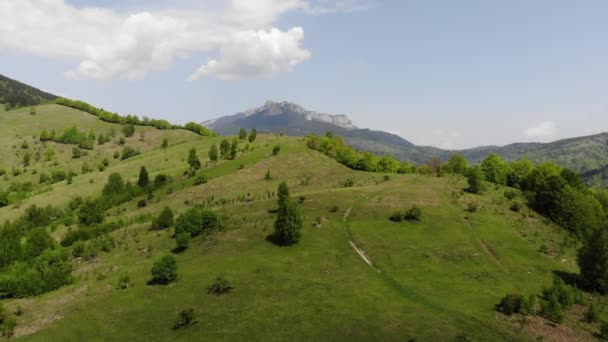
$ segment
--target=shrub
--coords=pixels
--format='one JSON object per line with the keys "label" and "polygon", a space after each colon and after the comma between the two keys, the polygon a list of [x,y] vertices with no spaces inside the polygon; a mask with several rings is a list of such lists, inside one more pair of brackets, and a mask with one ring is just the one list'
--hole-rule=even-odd
{"label": "shrub", "polygon": [[118,283],[118,288],[124,290],[129,288],[131,281],[130,276],[126,273],[124,273],[120,275]]}
{"label": "shrub", "polygon": [[544,317],[548,319],[557,324],[564,322],[565,316],[562,307],[556,294],[551,294],[551,296],[541,303],[541,309],[540,314]]}
{"label": "shrub", "polygon": [[78,241],[72,245],[72,257],[75,258],[83,257],[86,249],[86,244],[82,241]]}
{"label": "shrub", "polygon": [[195,179],[194,184],[198,186],[204,184],[208,182],[208,177],[206,175],[202,174],[198,175],[197,176]]}
{"label": "shrub", "polygon": [[585,314],[585,320],[590,323],[596,322],[599,318],[599,312],[597,308],[596,308],[594,304],[591,304],[588,309],[588,310]]}
{"label": "shrub", "polygon": [[419,221],[421,220],[422,212],[421,208],[415,205],[414,204],[411,208],[406,211],[403,218],[406,220],[411,221]]}
{"label": "shrub", "polygon": [[139,155],[141,152],[132,148],[128,146],[124,148],[121,155],[121,160],[123,160]]}
{"label": "shrub", "polygon": [[221,219],[213,210],[197,207],[188,210],[179,216],[176,223],[175,235],[186,232],[190,234],[192,238],[202,233],[206,233],[221,228]]}
{"label": "shrub", "polygon": [[519,294],[508,294],[502,298],[500,302],[496,307],[497,311],[504,313],[506,315],[510,315],[515,314],[520,312],[522,308],[522,302],[524,301],[524,297]]}
{"label": "shrub", "polygon": [[469,169],[467,176],[468,186],[469,184],[468,190],[473,193],[479,194],[483,192],[484,188],[484,183],[483,185],[484,177],[484,173],[481,168],[477,167]]}
{"label": "shrub", "polygon": [[137,206],[139,208],[143,208],[147,206],[147,201],[146,199],[142,199],[138,201]]}
{"label": "shrub", "polygon": [[277,155],[278,155],[281,149],[280,145],[277,145],[273,147],[272,154],[276,156]]}
{"label": "shrub", "polygon": [[173,326],[173,329],[176,330],[190,325],[195,323],[194,314],[194,313],[193,309],[186,309],[184,310],[183,310],[179,313]]}
{"label": "shrub", "polygon": [[152,280],[153,283],[163,284],[167,284],[172,282],[177,279],[177,263],[176,258],[170,255],[162,257],[159,261],[155,262],[151,271],[153,277]]}
{"label": "shrub", "polygon": [[465,210],[468,212],[473,213],[478,211],[479,207],[478,203],[474,201],[471,201],[467,203]]}
{"label": "shrub", "polygon": [[269,170],[268,170],[266,174],[264,179],[267,181],[271,181],[273,179],[271,174]]}
{"label": "shrub", "polygon": [[158,217],[154,220],[152,224],[151,229],[156,230],[165,229],[171,227],[174,223],[174,214],[172,210],[168,207],[165,207]]}
{"label": "shrub", "polygon": [[605,339],[608,339],[608,323],[606,322],[602,322],[600,326],[600,336]]}
{"label": "shrub", "polygon": [[511,211],[518,212],[522,209],[523,205],[521,202],[516,201],[511,204],[510,209]]}
{"label": "shrub", "polygon": [[186,250],[189,246],[191,238],[191,237],[190,233],[186,232],[182,232],[184,233],[177,234],[175,238],[176,242],[176,250],[179,252]]}
{"label": "shrub", "polygon": [[504,193],[504,197],[508,200],[512,200],[516,198],[517,196],[517,192],[514,190],[506,190]]}
{"label": "shrub", "polygon": [[230,282],[227,278],[222,275],[218,275],[213,283],[207,288],[207,292],[210,294],[221,295],[229,293],[233,288]]}
{"label": "shrub", "polygon": [[389,218],[391,221],[396,222],[401,222],[403,219],[404,214],[400,211],[395,211]]}
{"label": "shrub", "polygon": [[343,187],[345,188],[349,188],[354,186],[355,185],[355,181],[353,179],[349,178],[347,179],[343,182]]}

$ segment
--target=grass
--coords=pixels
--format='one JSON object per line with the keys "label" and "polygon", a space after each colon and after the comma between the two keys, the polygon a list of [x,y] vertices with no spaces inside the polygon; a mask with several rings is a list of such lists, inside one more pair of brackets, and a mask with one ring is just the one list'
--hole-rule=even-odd
{"label": "grass", "polygon": [[[554,271],[576,272],[573,248],[557,248],[564,236],[560,229],[547,223],[524,207],[520,213],[512,212],[501,188],[493,188],[483,195],[462,193],[466,181],[460,177],[432,177],[416,175],[394,175],[386,182],[382,174],[352,171],[329,158],[306,148],[300,139],[259,134],[252,150],[241,153],[235,160],[211,163],[206,156],[207,150],[222,138],[202,138],[185,131],[159,131],[146,127],[146,139],[141,143],[137,133],[126,144],[140,148],[144,154],[124,161],[112,160],[109,169],[75,177],[73,184],[59,183],[13,206],[0,209],[0,218],[15,219],[29,204],[64,206],[73,196],[97,196],[110,173],[118,172],[133,183],[141,165],[145,165],[152,177],[162,172],[174,178],[168,187],[157,192],[146,208],[137,208],[136,199],[108,212],[109,217],[131,217],[155,215],[167,205],[179,214],[189,207],[214,200],[214,207],[226,220],[226,229],[214,235],[194,238],[188,250],[177,255],[179,280],[168,286],[147,286],[153,262],[174,249],[172,230],[148,231],[149,222],[134,224],[111,233],[119,245],[109,253],[102,253],[92,261],[74,260],[74,284],[34,298],[3,300],[7,308],[23,308],[15,334],[25,341],[186,340],[395,340],[450,340],[461,338],[476,340],[515,340],[529,338],[496,317],[493,307],[507,292],[538,293],[543,285],[550,285]],[[111,126],[76,110],[52,106],[38,106],[38,115],[30,116],[26,110],[0,114],[3,153],[14,154],[13,145],[40,132],[31,122],[38,120],[61,132],[62,128],[53,115],[60,116],[63,122],[77,123],[81,129],[106,130]],[[277,247],[265,239],[273,230],[275,199],[272,194],[282,180],[288,183],[294,198],[301,198],[305,224],[301,242],[290,248]],[[195,186],[193,178],[183,177],[189,148],[196,147],[204,167],[199,173],[208,176],[209,182]],[[422,208],[422,221],[395,223],[387,220],[393,211],[406,209],[415,204]],[[221,274],[230,279],[233,290],[225,296],[208,295],[207,288]],[[193,308],[197,323],[178,330],[171,329],[180,311]],[[64,146],[56,145],[60,167],[77,169],[83,160],[72,160]],[[89,157],[92,163],[120,148],[113,142],[95,149]],[[351,239],[369,257],[380,273],[367,266],[350,245]],[[118,288],[119,278],[128,273],[132,284],[126,290]],[[27,174],[0,181],[0,189],[12,181],[31,179],[33,175]],[[465,210],[470,201],[478,202],[478,211],[471,213]],[[170,145],[166,151],[159,148],[163,137],[169,137]],[[281,143],[281,153],[273,157],[271,148]],[[18,159],[12,157],[2,161],[7,168]],[[343,188],[345,179],[352,179],[356,186]],[[59,239],[67,228],[62,226],[54,234]],[[548,246],[546,254],[538,252],[542,245]],[[42,163],[31,166],[41,169],[48,166]],[[269,169],[273,180],[264,180]]]}

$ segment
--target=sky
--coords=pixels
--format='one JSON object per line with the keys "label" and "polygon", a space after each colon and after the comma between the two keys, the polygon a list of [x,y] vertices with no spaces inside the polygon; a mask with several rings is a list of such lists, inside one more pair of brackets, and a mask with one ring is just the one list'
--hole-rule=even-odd
{"label": "sky", "polygon": [[81,100],[114,112],[167,119],[176,123],[199,122],[256,107],[268,100],[296,102],[308,109],[333,114],[347,114],[357,126],[393,132],[414,143],[453,149],[531,141],[543,142],[608,131],[608,20],[608,2],[601,0],[515,0],[503,1],[475,0],[133,0],[1,0],[0,5],[0,73],[58,95]]}

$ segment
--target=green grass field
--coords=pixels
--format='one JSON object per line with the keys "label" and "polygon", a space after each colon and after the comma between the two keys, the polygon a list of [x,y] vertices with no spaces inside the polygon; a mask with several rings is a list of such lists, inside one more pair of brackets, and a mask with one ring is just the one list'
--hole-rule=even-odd
{"label": "green grass field", "polygon": [[[494,187],[482,196],[462,192],[467,182],[460,176],[391,175],[388,181],[380,174],[352,171],[318,152],[307,149],[302,139],[262,135],[234,160],[211,163],[206,156],[209,147],[223,138],[202,138],[187,131],[166,131],[137,127],[146,131],[142,142],[137,134],[126,142],[145,153],[121,162],[110,157],[121,148],[115,141],[97,147],[85,158],[71,159],[71,146],[50,143],[57,151],[57,167],[43,161],[31,165],[24,174],[0,179],[0,190],[15,181],[38,180],[33,172],[55,167],[78,170],[85,161],[95,165],[106,156],[112,161],[108,169],[74,177],[73,184],[60,183],[37,188],[37,193],[19,203],[0,209],[0,219],[16,219],[30,204],[64,206],[75,196],[98,196],[110,173],[118,172],[134,183],[140,167],[145,165],[152,177],[162,173],[174,178],[168,189],[159,190],[146,208],[137,208],[137,199],[107,211],[110,218],[146,217],[168,206],[178,212],[211,199],[226,199],[214,208],[225,218],[225,230],[210,236],[195,238],[187,251],[177,255],[179,280],[168,286],[147,286],[152,263],[173,249],[172,231],[149,231],[149,222],[129,226],[111,233],[119,245],[109,253],[101,253],[94,261],[74,260],[74,283],[58,290],[32,298],[3,300],[6,308],[23,308],[15,333],[20,339],[37,341],[180,340],[384,340],[406,341],[411,337],[419,341],[482,340],[532,340],[537,336],[496,313],[492,307],[508,292],[537,293],[552,282],[553,271],[576,272],[573,248],[558,248],[564,237],[563,232],[526,208],[517,213],[509,210],[511,202],[504,198],[504,188]],[[42,129],[62,131],[74,123],[82,130],[105,131],[118,126],[101,122],[94,117],[59,105],[38,106],[37,115],[29,115],[29,109],[0,113],[0,165],[8,169],[19,163],[23,139],[29,141],[29,150],[43,147],[35,138]],[[270,195],[282,180],[288,182],[293,196],[300,201],[305,219],[302,241],[293,247],[278,247],[265,239],[273,230],[275,199]],[[183,175],[189,148],[197,148],[208,183],[196,186]],[[424,211],[421,222],[394,223],[388,220],[392,212],[408,208],[415,203]],[[207,286],[221,273],[232,281],[234,290],[224,297],[207,294]],[[180,310],[194,308],[197,323],[176,331],[171,328]],[[126,291],[116,288],[120,274],[128,273],[133,283]],[[367,255],[378,272],[365,263],[349,243],[353,243]],[[562,326],[573,331],[583,330],[573,317]],[[68,228],[60,226],[53,234],[59,240]],[[465,210],[471,201],[480,207],[475,213]],[[159,148],[164,137],[171,143],[167,151]],[[280,143],[280,154],[273,157],[271,148]],[[354,179],[355,187],[342,187],[346,179]],[[263,180],[268,170],[274,179]]]}

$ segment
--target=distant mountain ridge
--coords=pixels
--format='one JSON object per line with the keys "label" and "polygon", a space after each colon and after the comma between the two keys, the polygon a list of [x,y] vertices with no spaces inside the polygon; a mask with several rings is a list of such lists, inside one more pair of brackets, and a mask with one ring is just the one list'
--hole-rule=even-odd
{"label": "distant mountain ridge", "polygon": [[43,91],[7,77],[0,75],[0,103],[5,105],[7,110],[18,107],[37,105],[58,99],[58,97],[52,94]]}
{"label": "distant mountain ridge", "polygon": [[605,171],[608,166],[608,133],[561,140],[549,143],[515,143],[504,146],[485,146],[461,150],[445,150],[429,146],[418,146],[397,135],[385,132],[359,128],[345,115],[330,115],[306,110],[302,106],[288,102],[276,102],[268,101],[263,106],[250,110],[203,123],[207,127],[223,135],[236,135],[240,128],[253,129],[270,132],[281,132],[288,135],[304,136],[310,134],[322,135],[331,130],[337,135],[343,136],[348,144],[359,150],[369,151],[376,154],[390,154],[402,160],[420,164],[436,157],[446,160],[454,153],[463,154],[467,160],[473,163],[479,162],[492,153],[500,155],[507,160],[527,158],[536,163],[552,161],[583,174],[593,175],[594,183],[608,183],[608,172]]}

